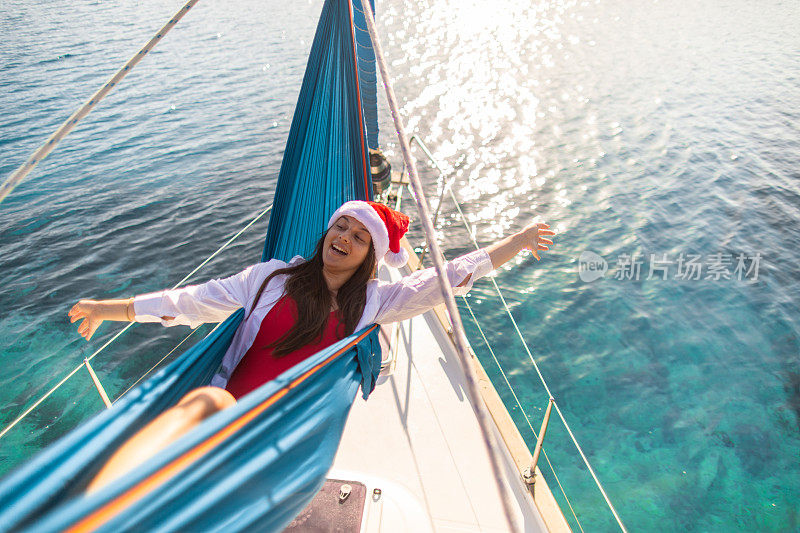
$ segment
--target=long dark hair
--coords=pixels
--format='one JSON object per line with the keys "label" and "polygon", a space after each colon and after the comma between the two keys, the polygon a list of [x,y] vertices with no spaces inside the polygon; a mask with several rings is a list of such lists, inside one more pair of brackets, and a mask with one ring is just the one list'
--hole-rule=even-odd
{"label": "long dark hair", "polygon": [[[253,302],[250,314],[253,312],[264,290],[274,276],[285,274],[289,275],[283,292],[295,301],[298,312],[298,319],[294,326],[276,341],[263,348],[273,348],[274,356],[284,356],[306,345],[320,340],[326,328],[332,302],[332,298],[323,275],[323,251],[326,232],[318,241],[313,256],[308,260],[297,265],[276,270],[265,279],[259,289]],[[362,315],[366,302],[366,292],[367,282],[373,277],[375,270],[375,248],[370,244],[366,258],[350,278],[337,291],[336,302],[344,322],[345,336],[352,334]]]}

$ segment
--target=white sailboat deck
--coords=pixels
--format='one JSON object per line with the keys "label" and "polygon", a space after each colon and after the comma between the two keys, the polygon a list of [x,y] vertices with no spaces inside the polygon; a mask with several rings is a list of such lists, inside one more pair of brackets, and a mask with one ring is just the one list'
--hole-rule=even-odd
{"label": "white sailboat deck", "polygon": [[[368,401],[357,398],[349,416],[342,441],[328,478],[358,481],[366,485],[367,492],[362,531],[400,532],[449,531],[509,531],[499,494],[476,417],[464,391],[465,381],[452,343],[437,314],[431,311],[410,320],[385,329],[382,335],[397,343],[394,369],[389,376],[382,376]],[[504,482],[513,496],[518,522],[525,531],[549,531],[543,518],[519,475],[520,457],[513,457],[496,427],[495,435],[501,451]],[[556,520],[547,519],[550,530],[570,530],[558,510]],[[540,475],[537,484],[537,503],[541,493],[553,499]],[[381,278],[397,279],[400,275],[397,270],[383,268]]]}

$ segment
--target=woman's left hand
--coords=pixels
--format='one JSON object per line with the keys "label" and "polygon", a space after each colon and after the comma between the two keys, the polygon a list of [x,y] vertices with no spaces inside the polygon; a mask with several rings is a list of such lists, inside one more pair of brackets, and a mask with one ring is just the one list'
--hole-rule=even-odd
{"label": "woman's left hand", "polygon": [[532,223],[520,231],[508,236],[501,240],[485,248],[491,259],[493,268],[498,268],[510,260],[522,250],[526,249],[531,251],[538,261],[541,259],[539,255],[539,250],[549,250],[549,245],[553,245],[553,241],[542,236],[552,236],[556,233],[549,229],[549,225],[545,223]]}
{"label": "woman's left hand", "polygon": [[555,232],[549,229],[549,225],[545,223],[532,223],[521,231],[524,240],[523,249],[530,250],[538,262],[540,258],[538,250],[549,250],[549,245],[553,245],[553,241],[542,236],[554,236]]}

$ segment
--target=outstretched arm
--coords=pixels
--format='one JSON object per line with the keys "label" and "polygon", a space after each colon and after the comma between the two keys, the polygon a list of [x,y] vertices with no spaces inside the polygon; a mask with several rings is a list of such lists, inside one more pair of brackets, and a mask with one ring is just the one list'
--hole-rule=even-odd
{"label": "outstretched arm", "polygon": [[[523,249],[531,250],[539,261],[539,250],[548,250],[553,241],[542,236],[555,234],[546,223],[529,224],[522,230],[480,250],[476,250],[450,261],[445,268],[448,280],[456,295],[465,294],[470,289],[473,282],[508,261]],[[423,313],[444,300],[439,286],[435,269],[431,267],[416,272],[395,282],[378,282],[377,289],[380,301],[380,305],[375,321],[379,323],[390,323],[406,319]]]}
{"label": "outstretched arm", "polygon": [[517,255],[521,250],[526,249],[531,251],[538,261],[540,259],[538,250],[549,250],[549,245],[553,244],[552,240],[542,237],[555,235],[554,231],[550,230],[548,224],[544,223],[532,223],[519,232],[509,236],[485,248],[491,259],[493,268],[496,269]]}
{"label": "outstretched arm", "polygon": [[88,341],[104,320],[119,321],[158,322],[165,326],[187,325],[194,328],[205,322],[221,322],[237,309],[246,305],[264,278],[277,268],[287,265],[278,259],[253,265],[239,273],[224,279],[214,279],[202,284],[186,286],[176,289],[144,294],[125,300],[80,300],[69,312],[70,322],[84,319],[77,330]]}
{"label": "outstretched arm", "polygon": [[[552,240],[542,237],[544,235],[556,235],[553,231],[549,229],[549,225],[545,223],[533,223],[528,226],[519,232],[509,236],[485,248],[491,260],[493,269],[497,269],[514,257],[523,249],[527,249],[532,251],[537,260],[540,260],[538,250],[549,250],[548,246],[553,244]],[[471,277],[470,273],[457,287],[465,287]]]}
{"label": "outstretched arm", "polygon": [[94,332],[104,320],[117,321],[134,321],[133,304],[133,298],[117,300],[102,300],[98,301],[86,299],[81,300],[72,307],[68,314],[71,323],[81,319],[85,319],[78,328],[78,332],[89,341]]}

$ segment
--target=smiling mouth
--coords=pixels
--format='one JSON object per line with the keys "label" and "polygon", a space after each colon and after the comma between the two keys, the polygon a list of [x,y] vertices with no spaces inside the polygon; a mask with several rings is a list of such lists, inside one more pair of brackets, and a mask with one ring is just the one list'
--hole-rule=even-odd
{"label": "smiling mouth", "polygon": [[344,256],[348,255],[348,253],[340,247],[332,243],[331,247],[334,253]]}

